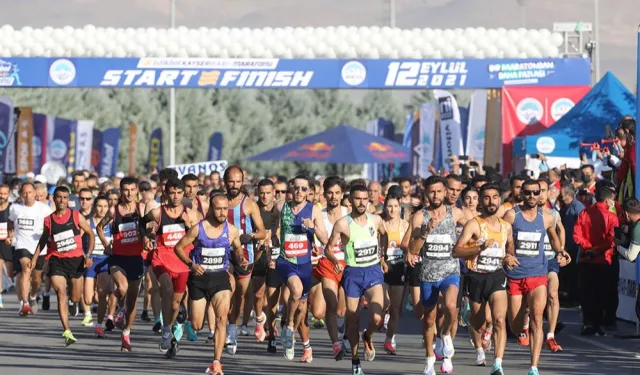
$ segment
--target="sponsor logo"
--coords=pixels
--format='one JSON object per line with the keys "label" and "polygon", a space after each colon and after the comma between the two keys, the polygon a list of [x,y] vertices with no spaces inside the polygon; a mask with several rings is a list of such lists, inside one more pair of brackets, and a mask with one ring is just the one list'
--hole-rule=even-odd
{"label": "sponsor logo", "polygon": [[0,60],[0,86],[21,86],[22,84],[18,73],[19,71],[17,64],[14,64],[8,61]]}
{"label": "sponsor logo", "polygon": [[540,101],[534,98],[525,98],[519,102],[516,108],[516,114],[520,122],[526,125],[532,125],[537,123],[543,118],[544,114],[544,108]]}
{"label": "sponsor logo", "polygon": [[52,82],[58,85],[64,86],[72,83],[76,76],[76,69],[74,63],[67,59],[58,59],[53,62],[50,67],[49,72],[49,76]]}
{"label": "sponsor logo", "polygon": [[518,62],[499,64],[489,64],[488,69],[491,80],[496,78],[507,84],[533,84],[537,83],[542,79],[546,77],[555,70],[555,63],[552,61],[537,61],[535,62]]}
{"label": "sponsor logo", "polygon": [[381,159],[398,158],[402,158],[407,156],[405,152],[401,151],[395,151],[393,146],[389,145],[382,144],[377,142],[371,142],[367,147],[370,152],[377,158]]}
{"label": "sponsor logo", "polygon": [[561,118],[574,107],[575,103],[571,100],[567,98],[560,98],[553,102],[551,109],[551,116],[556,122]]}
{"label": "sponsor logo", "polygon": [[277,67],[279,59],[231,59],[209,58],[141,58],[136,66],[139,68],[164,69],[243,69],[252,70],[267,69],[271,70]]}
{"label": "sponsor logo", "polygon": [[287,154],[287,156],[292,157],[297,157],[320,158],[328,158],[332,151],[333,147],[324,142],[314,142],[316,143],[304,144],[299,146],[297,150],[292,151]]}
{"label": "sponsor logo", "polygon": [[42,154],[42,142],[40,138],[41,137],[38,137],[34,136],[32,140],[33,156],[38,157],[40,157]]}
{"label": "sponsor logo", "polygon": [[363,64],[358,61],[348,61],[342,68],[341,72],[341,76],[343,80],[347,85],[352,86],[357,86],[361,84],[365,81],[367,74],[366,68]]}
{"label": "sponsor logo", "polygon": [[427,61],[423,62],[413,61],[403,62],[391,62],[388,67],[387,75],[385,81],[385,86],[390,87],[409,87],[432,88],[464,87],[466,83],[468,71],[465,61]]}
{"label": "sponsor logo", "polygon": [[548,154],[554,151],[556,146],[554,139],[550,137],[540,137],[536,142],[536,148],[539,152],[544,154]]}
{"label": "sponsor logo", "polygon": [[479,131],[481,132],[476,133],[472,140],[471,147],[475,150],[481,153],[482,152],[484,151],[485,141],[485,132],[483,131]]}
{"label": "sponsor logo", "polygon": [[51,142],[51,143],[49,147],[49,151],[52,158],[55,159],[61,159],[65,157],[67,153],[67,148],[66,144],[62,140],[56,139]]}

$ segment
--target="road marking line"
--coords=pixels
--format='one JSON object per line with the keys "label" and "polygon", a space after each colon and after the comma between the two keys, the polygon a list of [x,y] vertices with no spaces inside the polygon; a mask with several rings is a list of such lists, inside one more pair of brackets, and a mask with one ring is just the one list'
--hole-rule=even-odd
{"label": "road marking line", "polygon": [[633,358],[639,359],[639,353],[636,353],[620,349],[608,344],[603,343],[598,341],[591,340],[577,335],[569,335],[574,339],[581,342],[588,344],[600,349],[622,354],[629,356]]}

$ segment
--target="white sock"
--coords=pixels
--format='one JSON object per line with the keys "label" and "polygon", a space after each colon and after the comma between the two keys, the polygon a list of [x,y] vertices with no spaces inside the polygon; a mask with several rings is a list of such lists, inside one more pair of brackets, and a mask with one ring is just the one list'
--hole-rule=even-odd
{"label": "white sock", "polygon": [[442,335],[443,344],[448,347],[453,346],[453,344],[452,339],[450,335]]}
{"label": "white sock", "polygon": [[523,326],[523,330],[528,330],[529,328],[529,324],[528,322]]}
{"label": "white sock", "polygon": [[128,329],[126,329],[122,331],[122,334],[125,336],[129,336],[130,334],[130,330]]}
{"label": "white sock", "polygon": [[483,357],[485,354],[483,348],[478,348],[477,347],[476,352],[479,356],[481,354]]}
{"label": "white sock", "polygon": [[548,333],[547,334],[547,340],[552,339],[554,339],[555,335],[554,337],[554,333],[550,332]]}
{"label": "white sock", "polygon": [[436,357],[434,356],[432,357],[427,357],[427,365],[432,366],[434,366],[436,361]]}
{"label": "white sock", "polygon": [[502,358],[495,358],[494,363],[499,366],[501,366],[502,362]]}
{"label": "white sock", "polygon": [[90,307],[88,310],[84,312],[84,316],[87,317],[87,316],[91,317],[91,312]]}

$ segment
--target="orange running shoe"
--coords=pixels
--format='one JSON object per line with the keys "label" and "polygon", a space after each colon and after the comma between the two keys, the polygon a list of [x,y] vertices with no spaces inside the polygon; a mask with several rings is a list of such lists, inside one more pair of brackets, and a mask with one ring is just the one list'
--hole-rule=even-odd
{"label": "orange running shoe", "polygon": [[313,360],[312,348],[307,348],[309,349],[304,349],[303,354],[299,362],[302,363],[311,363]]}
{"label": "orange running shoe", "polygon": [[555,339],[556,338],[549,338],[546,340],[546,344],[548,348],[551,352],[559,352],[563,351],[562,347],[559,345]]}
{"label": "orange running shoe", "polygon": [[100,327],[96,327],[95,330],[95,334],[96,338],[104,338],[105,336],[105,334],[102,328]]}
{"label": "orange running shoe", "polygon": [[24,304],[21,309],[19,314],[21,315],[19,316],[27,316],[31,314],[32,314],[32,312],[31,308],[29,304]]}
{"label": "orange running shoe", "polygon": [[220,362],[219,361],[215,361],[207,368],[206,373],[206,374],[215,375],[224,375],[223,371],[222,370],[222,366]]}
{"label": "orange running shoe", "polygon": [[256,323],[254,334],[257,343],[258,342],[262,342],[264,341],[266,337],[266,333],[264,329],[264,323]]}
{"label": "orange running shoe", "polygon": [[523,329],[521,333],[520,333],[518,337],[518,344],[524,347],[528,347],[529,345],[529,329],[527,328],[528,329]]}
{"label": "orange running shoe", "polygon": [[396,348],[393,342],[387,341],[385,340],[384,346],[384,350],[390,355],[396,355]]}

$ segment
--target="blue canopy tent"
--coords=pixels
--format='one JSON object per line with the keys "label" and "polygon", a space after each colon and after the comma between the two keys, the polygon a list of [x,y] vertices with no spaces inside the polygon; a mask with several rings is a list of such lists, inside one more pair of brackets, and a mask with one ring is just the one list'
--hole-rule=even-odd
{"label": "blue canopy tent", "polygon": [[325,163],[348,164],[385,163],[392,162],[409,162],[411,153],[410,149],[392,141],[365,132],[347,125],[341,125],[317,134],[281,146],[254,156],[248,159],[252,161],[272,161],[321,162]]}
{"label": "blue canopy tent", "polygon": [[568,112],[552,126],[535,135],[515,138],[513,145],[513,156],[531,155],[541,153],[551,157],[580,158],[580,143],[590,143],[599,142],[604,138],[606,126],[610,124],[612,131],[616,128],[619,120],[626,115],[636,116],[636,98],[611,72],[607,72],[601,80]]}

